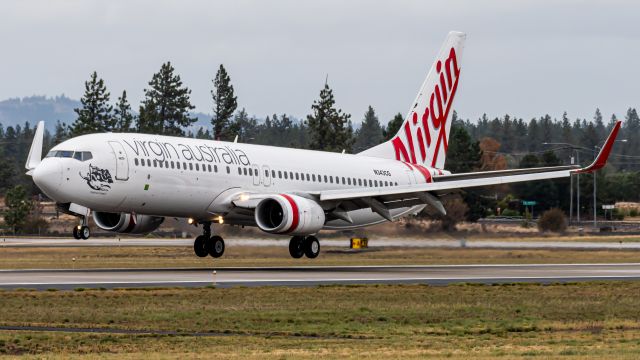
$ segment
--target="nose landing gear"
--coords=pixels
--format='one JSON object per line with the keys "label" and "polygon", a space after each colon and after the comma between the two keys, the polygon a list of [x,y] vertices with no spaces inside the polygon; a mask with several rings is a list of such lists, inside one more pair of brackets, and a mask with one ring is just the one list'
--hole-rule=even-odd
{"label": "nose landing gear", "polygon": [[202,222],[203,228],[203,234],[195,238],[194,245],[194,250],[195,254],[199,257],[205,257],[209,255],[215,258],[221,257],[224,254],[225,246],[223,238],[217,235],[211,236],[211,222]]}
{"label": "nose landing gear", "polygon": [[315,258],[319,255],[320,251],[320,245],[318,239],[314,236],[310,235],[305,237],[303,236],[293,236],[290,241],[289,248],[290,255],[294,258],[301,258],[302,256],[306,256],[311,259]]}

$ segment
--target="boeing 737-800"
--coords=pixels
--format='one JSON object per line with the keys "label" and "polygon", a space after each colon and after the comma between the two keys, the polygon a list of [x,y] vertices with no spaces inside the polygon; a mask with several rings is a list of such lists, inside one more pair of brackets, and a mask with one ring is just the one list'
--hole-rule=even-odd
{"label": "boeing 737-800", "polygon": [[452,108],[462,70],[461,63],[465,34],[451,31],[447,36],[398,133],[389,141],[357,154],[346,154],[136,133],[102,133],[79,136],[57,144],[42,160],[43,122],[38,124],[26,166],[36,185],[64,211],[80,218],[80,224],[73,229],[74,237],[86,239],[90,236],[88,218],[91,213],[97,226],[105,230],[121,233],[147,233],[157,229],[165,217],[188,218],[191,223],[202,225],[202,234],[194,240],[195,255],[220,257],[225,248],[223,239],[211,233],[211,223],[256,226],[266,233],[291,235],[289,250],[292,257],[317,257],[321,246],[315,235],[322,229],[343,230],[363,227],[417,213],[428,206],[443,214],[447,211],[441,202],[444,197],[463,188],[565,177],[577,172],[592,172],[604,166],[621,123],[616,124],[596,160],[588,167],[566,166],[452,174],[445,169]]}

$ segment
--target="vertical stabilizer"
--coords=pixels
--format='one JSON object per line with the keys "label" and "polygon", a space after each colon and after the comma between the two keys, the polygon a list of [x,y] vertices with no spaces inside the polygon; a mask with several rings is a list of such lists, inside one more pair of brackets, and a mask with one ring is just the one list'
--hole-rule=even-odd
{"label": "vertical stabilizer", "polygon": [[402,161],[442,169],[444,165],[448,144],[448,139],[451,126],[452,106],[458,87],[458,82],[461,70],[461,60],[466,34],[452,31],[448,35],[416,97],[399,131],[391,140],[359,153],[359,155],[396,159]]}

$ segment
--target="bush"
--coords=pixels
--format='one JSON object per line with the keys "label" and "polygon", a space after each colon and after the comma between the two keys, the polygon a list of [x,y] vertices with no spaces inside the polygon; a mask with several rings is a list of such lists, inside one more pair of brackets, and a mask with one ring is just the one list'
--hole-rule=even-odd
{"label": "bush", "polygon": [[629,213],[629,216],[633,217],[637,217],[638,215],[638,209],[636,208],[632,208]]}
{"label": "bush", "polygon": [[520,213],[516,210],[507,208],[503,210],[500,215],[503,216],[520,216]]}
{"label": "bush", "polygon": [[537,224],[540,231],[564,232],[567,227],[567,220],[565,215],[563,211],[557,208],[554,208],[549,210],[545,211],[539,219]]}

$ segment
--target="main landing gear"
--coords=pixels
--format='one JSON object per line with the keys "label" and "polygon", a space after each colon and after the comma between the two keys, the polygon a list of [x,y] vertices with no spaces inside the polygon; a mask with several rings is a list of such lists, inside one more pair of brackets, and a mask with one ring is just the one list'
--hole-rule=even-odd
{"label": "main landing gear", "polygon": [[289,249],[290,255],[294,258],[301,258],[302,256],[306,256],[311,259],[315,258],[319,255],[320,251],[320,245],[318,239],[314,236],[293,236],[290,241],[289,245]]}
{"label": "main landing gear", "polygon": [[85,240],[89,239],[90,235],[90,229],[88,226],[88,220],[86,216],[82,216],[81,219],[82,219],[81,224],[78,225],[74,227],[72,232],[75,239],[81,239]]}
{"label": "main landing gear", "polygon": [[211,237],[211,223],[206,221],[203,225],[203,234],[195,238],[194,245],[194,250],[195,254],[199,257],[205,257],[209,255],[215,258],[221,257],[223,255],[225,248],[224,240],[219,236],[215,235]]}

